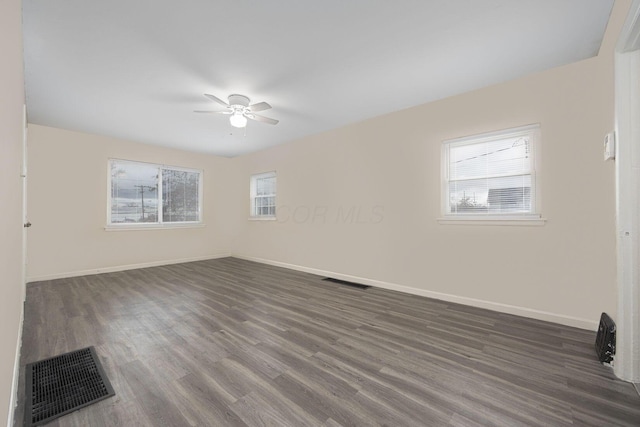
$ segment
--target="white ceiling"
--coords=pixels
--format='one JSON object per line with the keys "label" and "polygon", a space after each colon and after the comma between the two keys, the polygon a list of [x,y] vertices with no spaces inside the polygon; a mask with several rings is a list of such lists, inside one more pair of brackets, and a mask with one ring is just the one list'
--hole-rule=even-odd
{"label": "white ceiling", "polygon": [[[614,0],[324,0],[320,1],[280,0],[261,1],[239,0],[120,0],[98,1],[76,0],[24,0],[24,43],[28,122],[171,147],[228,156],[243,154],[341,126],[597,55]],[[249,96],[253,102],[268,101],[274,108],[260,113],[281,121],[275,126],[251,121],[245,131],[230,127],[228,116],[195,114],[193,110],[213,109],[215,105],[202,95],[207,92],[224,99],[233,92]]]}

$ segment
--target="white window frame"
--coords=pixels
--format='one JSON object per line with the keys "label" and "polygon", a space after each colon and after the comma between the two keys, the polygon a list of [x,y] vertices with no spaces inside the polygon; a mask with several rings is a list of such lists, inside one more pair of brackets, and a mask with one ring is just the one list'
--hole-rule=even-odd
{"label": "white window frame", "polygon": [[[201,169],[195,169],[155,163],[110,158],[108,159],[107,176],[107,223],[105,227],[106,231],[131,230],[159,229],[182,228],[204,227],[203,216],[203,181],[204,171]],[[111,196],[112,192],[111,167],[113,163],[123,164],[124,163],[157,167],[159,172],[157,194],[158,192],[158,221],[151,223],[112,223],[111,216]],[[162,196],[163,192],[162,173],[163,170],[170,170],[194,173],[198,173],[199,180],[198,185],[198,221],[183,221],[163,222]]]}
{"label": "white window frame", "polygon": [[268,171],[270,172],[265,172],[251,175],[250,180],[250,205],[249,220],[276,220],[277,212],[277,205],[275,208],[276,212],[274,215],[266,214],[256,214],[255,211],[256,187],[256,183],[258,179],[269,178],[274,178],[275,182],[275,193],[272,195],[266,195],[261,197],[274,197],[277,201],[277,175],[276,171]]}
{"label": "white window frame", "polygon": [[[541,216],[540,194],[539,169],[540,137],[540,124],[533,124],[524,126],[442,141],[441,156],[441,216],[437,221],[442,224],[466,224],[497,225],[544,225],[546,220]],[[489,213],[485,214],[476,212],[450,213],[450,197],[449,190],[450,172],[449,155],[451,147],[485,143],[506,138],[518,137],[519,136],[529,136],[531,147],[530,153],[531,165],[531,188],[530,192],[532,212],[522,213]]]}

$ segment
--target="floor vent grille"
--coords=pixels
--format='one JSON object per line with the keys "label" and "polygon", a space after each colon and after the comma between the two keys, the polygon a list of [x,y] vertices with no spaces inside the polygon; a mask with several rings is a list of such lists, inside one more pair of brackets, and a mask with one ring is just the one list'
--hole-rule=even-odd
{"label": "floor vent grille", "polygon": [[329,277],[328,277],[321,280],[326,281],[343,285],[355,288],[365,290],[371,287],[371,286],[343,280]]}
{"label": "floor vent grille", "polygon": [[100,363],[94,347],[81,349],[26,365],[25,375],[26,383],[25,426],[36,426],[45,424],[59,417],[114,395],[116,395]]}

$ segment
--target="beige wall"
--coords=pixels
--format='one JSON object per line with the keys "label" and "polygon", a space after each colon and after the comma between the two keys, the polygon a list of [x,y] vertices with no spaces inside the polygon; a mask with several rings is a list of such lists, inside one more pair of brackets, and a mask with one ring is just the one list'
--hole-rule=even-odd
{"label": "beige wall", "polygon": [[14,371],[17,351],[23,296],[22,269],[22,187],[21,176],[22,155],[24,91],[22,59],[21,2],[16,0],[11,0],[0,3],[0,56],[2,64],[0,68],[0,207],[0,335],[0,421],[0,425],[9,419]]}
{"label": "beige wall", "polygon": [[[320,273],[354,276],[382,286],[593,329],[602,311],[616,315],[616,289],[614,164],[603,160],[602,139],[613,127],[613,72],[612,47],[625,14],[618,6],[599,57],[378,118],[234,159],[235,229],[239,236],[234,241],[233,254]],[[542,226],[439,225],[441,190],[441,141],[453,138],[540,122],[542,137],[539,161],[540,191],[543,217],[549,221]],[[247,221],[249,206],[248,194],[250,173],[277,170],[279,221]],[[344,219],[351,208],[353,215]]]}
{"label": "beige wall", "polygon": [[[230,246],[229,233],[226,228],[229,213],[224,191],[229,159],[151,146],[110,138],[29,124],[28,132],[29,180],[28,205],[30,221],[34,224],[29,230],[27,275],[30,281],[48,278],[92,273],[125,267],[146,266],[159,263],[215,257],[227,252]],[[106,231],[108,158],[123,159],[195,168],[204,170],[204,228],[157,229],[147,230]]]}

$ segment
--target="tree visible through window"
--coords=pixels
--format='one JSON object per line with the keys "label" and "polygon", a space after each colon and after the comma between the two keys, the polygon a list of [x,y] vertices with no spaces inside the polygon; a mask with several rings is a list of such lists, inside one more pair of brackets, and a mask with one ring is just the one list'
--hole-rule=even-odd
{"label": "tree visible through window", "polygon": [[163,218],[164,222],[182,222],[199,221],[199,192],[200,172],[190,172],[179,170],[163,169],[162,173],[163,203]]}
{"label": "tree visible through window", "polygon": [[534,150],[539,127],[535,125],[443,142],[443,165],[445,169],[443,185],[443,208],[445,215],[523,215],[536,213],[535,198],[535,173]]}
{"label": "tree visible through window", "polygon": [[113,225],[130,224],[151,224],[197,222],[201,221],[201,171],[137,162],[117,160],[110,160],[110,171],[109,224]]}

